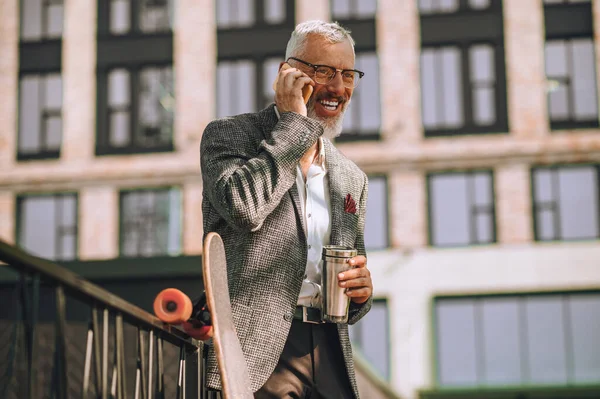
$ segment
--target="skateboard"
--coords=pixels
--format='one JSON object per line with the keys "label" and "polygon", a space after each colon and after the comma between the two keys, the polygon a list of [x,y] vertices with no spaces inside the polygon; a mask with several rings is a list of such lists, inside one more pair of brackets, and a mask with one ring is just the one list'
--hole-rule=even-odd
{"label": "skateboard", "polygon": [[205,293],[193,303],[187,295],[175,288],[168,288],[160,292],[154,300],[154,311],[157,317],[167,324],[181,324],[186,332],[192,337],[204,340],[208,331],[213,327],[213,344],[222,383],[222,394],[225,399],[249,399],[253,398],[247,366],[233,322],[228,286],[225,250],[222,239],[217,233],[212,232],[207,235],[203,245],[202,265]]}

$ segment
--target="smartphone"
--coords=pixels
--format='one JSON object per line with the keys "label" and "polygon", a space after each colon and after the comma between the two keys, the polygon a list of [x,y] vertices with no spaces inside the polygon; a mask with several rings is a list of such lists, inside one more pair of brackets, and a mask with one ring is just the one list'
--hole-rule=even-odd
{"label": "smartphone", "polygon": [[[311,96],[313,91],[313,87],[310,85],[305,85],[302,89],[302,93],[304,100],[305,104],[308,103],[310,96]],[[284,63],[282,67],[281,66],[281,70],[285,70],[291,68],[290,64]],[[273,84],[273,90],[277,91],[276,90],[276,85],[278,81],[279,73],[278,73]]]}

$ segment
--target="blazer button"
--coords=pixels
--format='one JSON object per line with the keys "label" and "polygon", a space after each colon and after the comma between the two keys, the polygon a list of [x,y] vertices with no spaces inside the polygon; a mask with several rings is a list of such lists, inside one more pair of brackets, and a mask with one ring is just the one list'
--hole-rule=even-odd
{"label": "blazer button", "polygon": [[291,312],[287,312],[286,314],[285,312],[284,318],[286,321],[291,322],[293,319],[293,314]]}

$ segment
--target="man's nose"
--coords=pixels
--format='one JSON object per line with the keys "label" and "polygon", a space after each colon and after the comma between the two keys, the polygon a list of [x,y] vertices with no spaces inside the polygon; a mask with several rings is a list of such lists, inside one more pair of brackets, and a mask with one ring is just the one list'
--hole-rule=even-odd
{"label": "man's nose", "polygon": [[328,84],[327,87],[329,91],[338,95],[342,95],[344,93],[345,89],[341,73],[337,72],[333,78]]}

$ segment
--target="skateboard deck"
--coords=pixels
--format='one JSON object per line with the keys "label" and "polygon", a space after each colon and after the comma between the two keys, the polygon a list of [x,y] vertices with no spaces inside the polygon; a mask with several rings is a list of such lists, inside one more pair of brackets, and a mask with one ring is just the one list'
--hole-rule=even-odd
{"label": "skateboard deck", "polygon": [[252,399],[253,395],[246,363],[233,322],[228,286],[226,258],[224,246],[221,237],[216,233],[212,232],[207,235],[203,246],[202,267],[206,302],[198,301],[193,305],[189,297],[180,291],[172,288],[168,288],[157,295],[154,304],[154,311],[158,318],[169,324],[183,324],[184,329],[190,336],[197,338],[204,335],[211,324],[213,328],[213,347],[216,356],[222,383],[222,394],[225,399]]}

